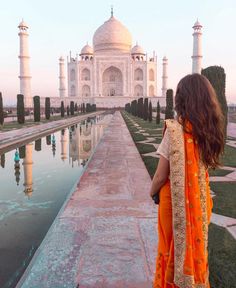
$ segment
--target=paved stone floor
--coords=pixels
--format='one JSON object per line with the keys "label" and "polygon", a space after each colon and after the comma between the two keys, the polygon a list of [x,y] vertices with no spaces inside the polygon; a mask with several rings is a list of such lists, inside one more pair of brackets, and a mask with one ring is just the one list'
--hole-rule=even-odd
{"label": "paved stone floor", "polygon": [[154,274],[157,243],[157,208],[148,196],[151,183],[150,177],[131,137],[120,112],[116,112],[95,151],[75,191],[62,209],[17,287],[28,288],[46,287],[59,288],[63,287],[98,288],[145,288],[152,287],[152,281]]}

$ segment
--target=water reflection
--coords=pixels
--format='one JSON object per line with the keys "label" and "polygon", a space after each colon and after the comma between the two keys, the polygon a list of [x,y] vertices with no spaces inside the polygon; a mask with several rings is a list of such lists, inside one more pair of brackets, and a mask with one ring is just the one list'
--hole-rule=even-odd
{"label": "water reflection", "polygon": [[[33,188],[33,159],[32,155],[33,151],[33,143],[30,143],[26,145],[25,152],[25,157],[23,160],[24,174],[24,182],[23,184],[25,188],[24,187],[24,192],[26,196],[30,197],[32,196]],[[35,143],[35,147],[36,147],[36,141]],[[37,150],[39,151],[41,151],[42,150]]]}
{"label": "water reflection", "polygon": [[80,176],[93,150],[103,133],[104,129],[110,121],[111,115],[106,115],[95,118],[88,119],[82,123],[66,128],[51,135],[47,135],[44,139],[39,139],[1,155],[0,156],[0,181],[1,185],[0,190],[0,205],[1,209],[0,222],[0,227],[1,243],[4,243],[1,250],[0,267],[2,277],[0,277],[0,287],[15,287],[16,283],[32,256],[31,250],[33,246],[35,250],[41,242],[59,211],[70,191]]}
{"label": "water reflection", "polygon": [[[74,125],[60,131],[60,144],[61,142],[60,152],[61,160],[64,162],[68,160],[72,168],[76,165],[84,167],[85,165],[103,133],[104,128],[104,124],[101,120],[105,116],[98,116],[93,118],[89,118],[83,121],[79,124]],[[38,152],[42,151],[42,138],[34,140],[34,144],[30,143],[20,147],[16,149],[14,157],[14,169],[16,185],[18,186],[20,182],[21,168],[21,160],[23,160],[22,165],[23,165],[24,179],[24,183],[23,183],[25,195],[29,198],[32,196],[33,190],[33,145],[35,151]],[[47,135],[45,138],[47,146],[51,145],[52,154],[54,158],[56,154],[56,138],[55,133],[51,135]],[[5,169],[5,154],[1,154],[1,167]],[[43,150],[47,147],[43,146]],[[108,119],[109,117],[107,114],[106,116]]]}

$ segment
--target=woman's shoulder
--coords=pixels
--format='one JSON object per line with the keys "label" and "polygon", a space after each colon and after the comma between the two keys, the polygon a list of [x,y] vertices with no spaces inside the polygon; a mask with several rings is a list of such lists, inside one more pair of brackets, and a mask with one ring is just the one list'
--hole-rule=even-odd
{"label": "woman's shoulder", "polygon": [[168,130],[175,129],[175,128],[182,129],[182,126],[180,122],[176,119],[166,119],[165,122],[164,127],[164,131],[167,127]]}

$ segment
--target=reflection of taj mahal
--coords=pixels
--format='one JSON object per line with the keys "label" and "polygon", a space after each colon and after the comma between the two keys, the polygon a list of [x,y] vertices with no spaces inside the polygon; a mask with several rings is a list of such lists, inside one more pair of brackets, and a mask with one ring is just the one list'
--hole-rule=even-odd
{"label": "reflection of taj mahal", "polygon": [[[95,103],[100,107],[124,106],[128,102],[135,98],[144,97],[152,97],[157,98],[157,84],[156,80],[157,66],[155,53],[149,58],[138,44],[132,47],[132,38],[130,33],[124,25],[114,17],[112,12],[111,17],[101,26],[97,29],[93,37],[93,48],[87,44],[82,49],[79,56],[72,58],[70,54],[68,61],[68,95],[70,98],[75,97],[85,102]],[[65,61],[61,57],[60,62]]]}

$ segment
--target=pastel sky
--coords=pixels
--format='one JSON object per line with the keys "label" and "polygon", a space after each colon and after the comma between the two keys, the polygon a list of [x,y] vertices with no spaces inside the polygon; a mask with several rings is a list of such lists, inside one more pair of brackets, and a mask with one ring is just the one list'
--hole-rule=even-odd
{"label": "pastel sky", "polygon": [[236,102],[236,39],[235,34],[236,22],[235,18],[236,8],[236,0],[224,0],[148,0],[144,1],[132,0],[100,0],[95,1],[67,0],[11,0],[1,1],[0,10],[0,37],[1,41],[0,52],[0,90],[3,94],[4,103],[11,104],[16,103],[16,95],[19,91],[19,61],[18,56],[19,52],[18,25],[23,17],[29,26],[29,47],[31,59],[30,66],[32,78],[32,94],[43,96],[58,96],[58,59],[62,54],[65,58],[71,50],[75,56],[88,41],[91,46],[94,31],[110,17],[110,6],[114,5],[114,15],[128,28],[132,35],[134,45],[137,40],[147,53],[151,54],[155,49],[158,59],[158,95],[161,95],[161,81],[162,59],[165,54],[169,60],[168,73],[168,87],[175,89],[178,82],[183,76],[191,72],[192,39],[193,25],[197,17],[203,26],[203,68],[212,65],[219,65],[224,67],[227,77],[226,92],[229,103]]}

